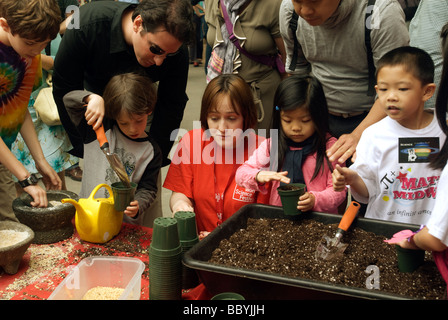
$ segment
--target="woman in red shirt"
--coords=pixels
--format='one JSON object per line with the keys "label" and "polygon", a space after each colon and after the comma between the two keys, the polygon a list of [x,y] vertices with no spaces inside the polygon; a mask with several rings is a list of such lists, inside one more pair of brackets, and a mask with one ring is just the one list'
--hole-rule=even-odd
{"label": "woman in red shirt", "polygon": [[257,202],[258,194],[254,191],[235,185],[235,173],[239,166],[243,164],[263,140],[253,130],[257,120],[256,110],[250,88],[240,76],[233,74],[224,74],[215,78],[207,85],[202,100],[200,118],[201,128],[193,129],[183,136],[174,155],[164,183],[164,187],[173,191],[170,200],[170,207],[173,213],[180,211],[195,211],[198,231],[203,234],[210,232],[246,204]]}

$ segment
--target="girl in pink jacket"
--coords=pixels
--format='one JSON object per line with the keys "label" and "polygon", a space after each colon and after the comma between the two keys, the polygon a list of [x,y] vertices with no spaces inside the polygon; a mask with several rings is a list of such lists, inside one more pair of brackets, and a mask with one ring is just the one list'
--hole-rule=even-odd
{"label": "girl in pink jacket", "polygon": [[264,141],[246,162],[237,170],[235,178],[238,185],[264,193],[269,192],[269,204],[281,207],[281,201],[276,189],[281,185],[291,183],[305,183],[308,191],[298,200],[298,210],[307,211],[311,210],[321,212],[338,213],[338,208],[346,198],[346,192],[339,193],[334,191],[332,185],[332,170],[336,163],[330,163],[325,153],[337,140],[329,134],[328,123],[328,111],[325,96],[321,86],[317,79],[309,76],[300,76],[294,75],[283,80],[277,89],[274,99],[274,109],[270,134],[270,138]]}

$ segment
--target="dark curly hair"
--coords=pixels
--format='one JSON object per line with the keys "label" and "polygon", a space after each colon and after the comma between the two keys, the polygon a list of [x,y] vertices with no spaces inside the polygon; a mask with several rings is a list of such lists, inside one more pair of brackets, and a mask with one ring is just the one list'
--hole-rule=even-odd
{"label": "dark curly hair", "polygon": [[[448,105],[448,23],[443,26],[441,33],[443,61],[442,74],[437,94],[436,103],[436,113],[440,126],[444,133],[448,135],[447,113]],[[446,166],[448,159],[448,138],[444,144],[440,151],[432,161],[431,163],[431,167],[437,169],[442,169]]]}
{"label": "dark curly hair", "polygon": [[194,38],[195,30],[193,19],[193,11],[191,3],[189,0],[142,0],[133,12],[132,19],[133,20],[140,15],[142,19],[144,31],[153,33],[162,26],[168,32],[181,42],[187,44],[191,43]]}

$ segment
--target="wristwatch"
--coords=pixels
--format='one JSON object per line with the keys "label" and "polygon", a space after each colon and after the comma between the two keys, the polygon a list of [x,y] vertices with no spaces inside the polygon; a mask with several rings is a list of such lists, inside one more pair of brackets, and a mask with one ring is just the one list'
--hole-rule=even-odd
{"label": "wristwatch", "polygon": [[37,184],[39,180],[35,175],[36,174],[31,174],[29,177],[23,180],[19,181],[20,186],[23,188],[27,187],[31,185],[35,185]]}

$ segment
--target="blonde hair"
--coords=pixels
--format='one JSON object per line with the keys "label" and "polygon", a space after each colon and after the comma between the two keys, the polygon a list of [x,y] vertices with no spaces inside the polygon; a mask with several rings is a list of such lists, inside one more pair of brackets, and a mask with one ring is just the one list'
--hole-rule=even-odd
{"label": "blonde hair", "polygon": [[40,41],[52,40],[57,36],[62,20],[58,3],[54,0],[0,0],[0,17],[4,18],[7,22],[13,35],[18,35],[22,38],[30,40]]}

